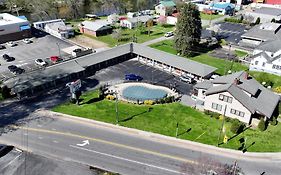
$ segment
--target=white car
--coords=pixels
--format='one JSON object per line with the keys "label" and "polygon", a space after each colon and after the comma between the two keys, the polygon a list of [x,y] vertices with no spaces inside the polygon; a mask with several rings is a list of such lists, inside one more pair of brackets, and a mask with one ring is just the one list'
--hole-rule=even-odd
{"label": "white car", "polygon": [[171,31],[164,34],[166,35],[163,36],[167,37],[170,37],[174,35],[175,34]]}
{"label": "white car", "polygon": [[26,38],[22,40],[24,41],[23,42],[27,44],[28,44],[32,43],[31,39]]}
{"label": "white car", "polygon": [[16,43],[12,41],[8,41],[10,42],[7,42],[7,45],[11,47],[17,46],[16,45]]}
{"label": "white car", "polygon": [[42,66],[46,66],[48,64],[46,62],[41,59],[36,59],[35,62],[36,64]]}
{"label": "white car", "polygon": [[183,82],[191,84],[195,83],[195,80],[191,77],[185,75],[181,75],[183,76],[180,76],[180,80]]}

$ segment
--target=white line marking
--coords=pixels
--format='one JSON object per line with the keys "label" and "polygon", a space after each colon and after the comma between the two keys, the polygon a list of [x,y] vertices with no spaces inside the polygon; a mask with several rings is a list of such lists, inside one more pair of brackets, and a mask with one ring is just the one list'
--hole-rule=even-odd
{"label": "white line marking", "polygon": [[133,160],[117,156],[111,155],[109,154],[96,151],[85,148],[72,145],[68,145],[71,147],[86,151],[91,152],[102,155],[118,159],[126,161],[131,162],[138,164],[143,165],[154,168],[170,172],[179,174],[183,174],[181,172],[165,168],[149,164]]}
{"label": "white line marking", "polygon": [[54,143],[58,143],[58,141],[54,140],[53,141]]}
{"label": "white line marking", "polygon": [[56,131],[56,129],[54,128],[51,129],[54,131]]}
{"label": "white line marking", "polygon": [[22,153],[21,153],[17,156],[5,166],[1,169],[4,169],[14,162],[16,159],[22,155]]}
{"label": "white line marking", "polygon": [[37,138],[42,139],[44,138],[39,136],[39,137]]}
{"label": "white line marking", "polygon": [[42,125],[37,125],[38,127],[42,127]]}

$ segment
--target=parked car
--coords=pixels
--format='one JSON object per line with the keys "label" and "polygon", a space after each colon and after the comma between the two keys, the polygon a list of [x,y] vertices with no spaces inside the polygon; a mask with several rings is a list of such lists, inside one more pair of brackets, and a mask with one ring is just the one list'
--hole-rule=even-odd
{"label": "parked car", "polygon": [[195,81],[192,77],[185,75],[181,75],[180,78],[181,81],[186,83],[193,84],[195,83]]}
{"label": "parked car", "polygon": [[11,47],[17,46],[16,45],[16,43],[12,41],[8,41],[10,42],[7,42],[7,45]]}
{"label": "parked car", "polygon": [[134,74],[126,74],[125,76],[125,80],[130,80],[137,81],[141,81],[143,78],[141,76]]}
{"label": "parked car", "polygon": [[2,45],[0,45],[0,50],[7,48],[6,47]]}
{"label": "parked car", "polygon": [[32,42],[32,40],[28,38],[24,38],[26,39],[23,39],[23,42],[27,44],[33,43]]}
{"label": "parked car", "polygon": [[163,36],[167,37],[170,37],[174,35],[175,34],[171,31],[164,34],[166,35]]}
{"label": "parked car", "polygon": [[15,58],[13,57],[8,56],[10,55],[4,54],[3,57],[4,60],[8,62],[15,60]]}
{"label": "parked car", "polygon": [[57,56],[51,56],[50,59],[52,63],[56,63],[60,61],[60,58]]}
{"label": "parked car", "polygon": [[79,48],[76,49],[74,49],[73,52],[81,52],[83,50]]}
{"label": "parked car", "polygon": [[8,66],[9,71],[13,73],[14,74],[19,75],[17,74],[21,74],[25,72],[25,70],[14,65],[9,65],[11,66]]}
{"label": "parked car", "polygon": [[35,62],[37,65],[42,66],[46,66],[47,64],[44,60],[40,59],[36,59]]}

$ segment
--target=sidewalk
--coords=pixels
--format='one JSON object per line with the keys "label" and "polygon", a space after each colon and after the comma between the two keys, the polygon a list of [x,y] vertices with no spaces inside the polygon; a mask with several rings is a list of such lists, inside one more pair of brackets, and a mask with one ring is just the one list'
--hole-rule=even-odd
{"label": "sidewalk", "polygon": [[195,151],[206,153],[214,155],[218,155],[231,158],[242,160],[260,161],[277,162],[281,162],[281,152],[275,153],[264,153],[250,152],[242,153],[242,151],[227,149],[195,142],[187,140],[178,139],[173,137],[166,136],[154,133],[139,130],[116,125],[83,118],[73,116],[59,113],[46,110],[38,110],[37,113],[45,116],[49,115],[53,117],[59,117],[62,119],[75,121],[95,127],[103,129],[108,129],[115,132],[118,132],[136,137],[141,137],[144,139],[170,145],[192,150]]}

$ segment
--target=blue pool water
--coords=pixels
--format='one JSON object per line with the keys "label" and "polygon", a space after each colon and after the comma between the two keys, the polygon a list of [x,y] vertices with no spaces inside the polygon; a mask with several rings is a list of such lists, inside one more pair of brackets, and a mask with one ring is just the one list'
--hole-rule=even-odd
{"label": "blue pool water", "polygon": [[133,85],[135,86],[130,86],[124,89],[123,92],[123,97],[129,100],[142,100],[140,101],[149,100],[153,100],[160,99],[166,96],[167,94],[167,92],[163,90],[159,89],[152,89],[144,86],[138,85]]}

